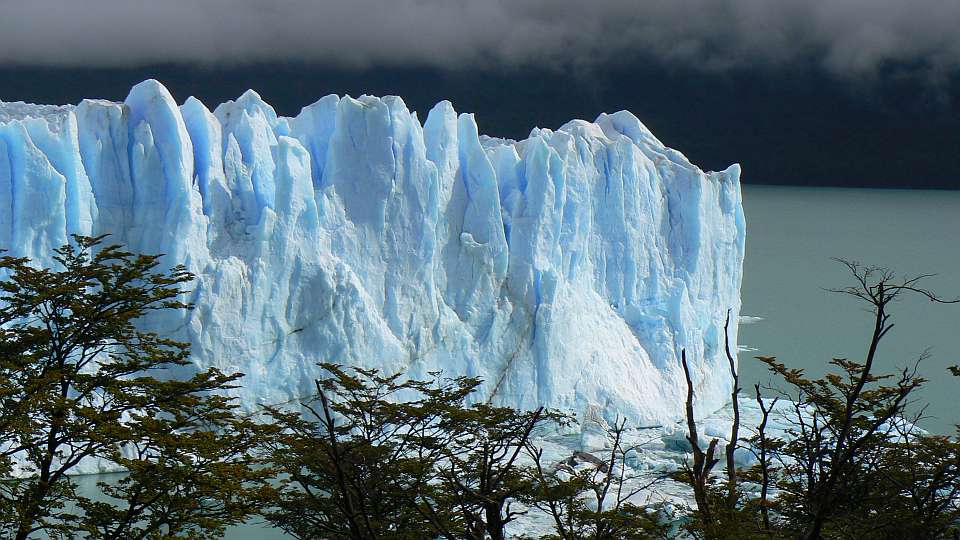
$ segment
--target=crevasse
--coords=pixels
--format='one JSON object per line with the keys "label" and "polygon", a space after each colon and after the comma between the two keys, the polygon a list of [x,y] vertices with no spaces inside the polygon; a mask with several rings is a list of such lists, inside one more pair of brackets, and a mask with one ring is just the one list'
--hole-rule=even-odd
{"label": "crevasse", "polygon": [[[480,136],[473,115],[456,113],[449,101],[437,104],[422,123],[400,98],[326,96],[293,118],[281,117],[252,90],[212,111],[192,97],[179,107],[163,85],[151,80],[135,86],[124,103],[87,100],[74,107],[0,103],[0,247],[48,264],[51,249],[67,242],[71,234],[112,234],[112,240],[140,252],[167,254],[165,264],[183,263],[198,276],[190,296],[197,309],[153,318],[148,325],[192,344],[194,364],[247,374],[237,394],[246,408],[285,402],[310,393],[319,361],[366,366],[423,377],[434,371],[483,378],[478,398],[519,407],[547,406],[580,413],[590,408],[607,416],[624,415],[639,425],[666,422],[681,414],[685,387],[678,353],[685,347],[693,369],[700,411],[719,409],[729,395],[729,374],[723,350],[723,326],[728,310],[737,321],[745,231],[737,164],[720,173],[703,173],[677,151],[667,148],[631,113],[601,114],[593,123],[575,120],[556,130],[536,129],[523,142]],[[736,323],[729,335],[735,351]]]}

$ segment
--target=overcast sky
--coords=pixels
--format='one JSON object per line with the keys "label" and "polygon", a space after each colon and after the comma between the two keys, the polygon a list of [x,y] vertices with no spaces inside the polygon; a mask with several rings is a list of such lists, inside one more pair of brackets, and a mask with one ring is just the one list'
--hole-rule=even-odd
{"label": "overcast sky", "polygon": [[234,63],[281,60],[333,62],[353,66],[412,64],[460,68],[478,65],[599,65],[640,53],[706,70],[761,64],[782,65],[798,59],[812,60],[830,71],[844,76],[869,74],[888,61],[918,64],[935,76],[960,66],[960,2],[949,0],[310,0],[0,0],[0,62],[29,64],[122,66],[171,61]]}
{"label": "overcast sky", "polygon": [[450,99],[461,112],[474,112],[485,134],[521,138],[535,126],[555,128],[572,118],[594,119],[599,112],[633,111],[663,140],[706,169],[721,169],[736,161],[744,165],[744,182],[810,185],[960,188],[960,0],[0,0],[0,100],[74,104],[87,96],[123,100],[130,86],[148,77],[162,80],[180,101],[193,94],[212,106],[254,87],[283,114],[292,115],[325,94],[396,94],[422,114],[440,99]]}

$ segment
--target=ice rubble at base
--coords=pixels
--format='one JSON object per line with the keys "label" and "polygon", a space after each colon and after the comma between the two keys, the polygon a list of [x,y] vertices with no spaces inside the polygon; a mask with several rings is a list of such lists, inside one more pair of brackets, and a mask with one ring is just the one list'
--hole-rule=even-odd
{"label": "ice rubble at base", "polygon": [[[684,420],[656,427],[627,429],[622,436],[623,448],[629,449],[625,455],[624,494],[644,487],[627,501],[640,506],[662,504],[665,517],[677,524],[685,521],[688,510],[695,507],[692,490],[687,484],[674,480],[669,476],[692,464],[692,455]],[[580,430],[547,434],[533,442],[543,451],[542,462],[552,469],[562,462],[569,463],[575,452],[585,452],[601,460],[609,460],[610,450],[609,424],[602,419],[590,426],[591,422],[581,422]],[[718,440],[718,455],[723,456],[729,440],[733,413],[732,405],[728,403],[722,408],[698,420],[698,430],[702,445],[713,438]],[[544,512],[533,509],[510,525],[510,538],[538,538],[554,533],[552,518]],[[775,402],[765,398],[764,406],[771,408],[766,429],[768,437],[785,438],[795,426],[795,410],[792,402],[782,399]],[[741,418],[740,436],[746,438],[755,435],[763,416],[756,401],[741,393],[738,400]],[[741,442],[734,454],[738,468],[746,468],[757,463],[757,458],[747,443]],[[750,497],[759,497],[759,486],[745,482],[742,487]],[[592,464],[581,458],[575,467],[590,468]],[[585,496],[589,504],[595,504],[596,499],[589,494]],[[722,459],[715,472],[721,474],[724,464]],[[585,437],[583,432],[590,432],[591,436]],[[523,463],[533,463],[528,457]]]}
{"label": "ice rubble at base", "polygon": [[[556,130],[536,129],[522,142],[480,136],[473,115],[456,113],[449,102],[438,103],[422,122],[398,97],[324,97],[293,118],[280,117],[252,91],[211,111],[193,97],[179,107],[160,82],[146,81],[134,87],[124,103],[89,100],[69,107],[0,103],[0,247],[48,263],[51,249],[68,241],[70,234],[106,234],[135,251],[167,254],[166,264],[183,263],[198,276],[191,298],[198,308],[150,321],[151,326],[192,343],[194,363],[247,374],[239,395],[246,408],[289,401],[309,392],[318,360],[375,367],[422,377],[433,370],[482,377],[481,397],[517,407],[544,405],[580,413],[592,407],[605,416],[624,415],[637,425],[662,424],[680,415],[685,389],[677,358],[684,347],[692,361],[700,412],[720,409],[728,394],[729,376],[723,351],[723,326],[728,310],[737,322],[745,230],[737,165],[718,173],[703,173],[678,152],[667,148],[630,113],[602,114],[593,123],[575,120]],[[736,323],[731,323],[730,340],[736,346]]]}

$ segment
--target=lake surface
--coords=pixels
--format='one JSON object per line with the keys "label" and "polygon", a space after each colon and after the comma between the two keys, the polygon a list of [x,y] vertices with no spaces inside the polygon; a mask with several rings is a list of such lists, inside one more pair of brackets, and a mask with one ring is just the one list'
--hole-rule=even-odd
{"label": "lake surface", "polygon": [[[852,285],[849,272],[830,257],[836,257],[889,268],[901,275],[938,274],[925,282],[928,288],[945,297],[960,297],[960,192],[744,186],[743,195],[747,226],[747,242],[742,289],[742,315],[761,316],[765,320],[740,327],[740,344],[757,350],[739,355],[745,388],[752,389],[753,382],[769,380],[762,364],[751,357],[758,354],[775,356],[789,365],[806,369],[812,375],[822,374],[829,358],[838,357],[863,361],[872,329],[872,316],[854,298],[822,290]],[[930,381],[917,395],[919,405],[929,402],[928,418],[920,424],[931,431],[949,433],[960,420],[960,378],[949,376],[945,366],[960,363],[960,305],[937,305],[917,296],[898,301],[889,309],[895,326],[886,337],[878,354],[878,369],[887,372],[910,364],[928,348],[931,356],[921,366],[920,373]]]}
{"label": "lake surface", "polygon": [[[762,321],[740,327],[740,344],[757,350],[739,354],[744,388],[769,380],[761,363],[751,358],[757,354],[776,356],[789,365],[820,375],[831,357],[863,359],[872,327],[872,317],[854,299],[822,290],[851,284],[849,273],[831,257],[839,257],[887,267],[901,274],[938,273],[926,285],[944,296],[960,297],[960,192],[836,189],[745,186],[743,190],[747,227],[747,248],[742,289],[743,315],[763,317]],[[921,403],[930,403],[924,428],[947,433],[960,418],[957,397],[960,393],[960,379],[947,375],[946,365],[960,363],[960,305],[937,305],[916,297],[897,302],[892,309],[894,327],[877,357],[879,370],[891,370],[911,363],[929,347],[931,357],[920,370],[931,381],[917,396]],[[229,530],[226,540],[275,540],[291,538],[257,523]],[[81,478],[85,492],[95,493],[97,477]]]}

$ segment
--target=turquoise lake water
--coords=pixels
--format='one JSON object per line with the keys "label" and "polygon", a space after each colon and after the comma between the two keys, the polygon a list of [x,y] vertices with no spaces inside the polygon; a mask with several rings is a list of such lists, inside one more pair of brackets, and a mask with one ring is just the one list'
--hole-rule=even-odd
{"label": "turquoise lake water", "polygon": [[[864,359],[873,321],[863,304],[850,297],[823,291],[852,284],[848,271],[830,257],[838,257],[890,268],[900,275],[938,274],[926,280],[927,287],[945,297],[960,297],[960,192],[772,187],[745,186],[744,205],[747,222],[747,246],[742,289],[742,314],[763,317],[764,321],[740,326],[740,344],[758,350],[740,354],[740,364],[746,388],[751,388],[754,381],[768,381],[763,365],[751,357],[757,354],[776,356],[791,366],[804,368],[811,374],[821,374],[830,358]],[[930,381],[917,395],[919,406],[928,402],[927,419],[920,424],[931,431],[947,433],[960,421],[960,378],[949,376],[945,366],[960,363],[960,305],[939,305],[915,296],[895,303],[890,309],[895,326],[887,336],[878,355],[878,369],[887,372],[911,363],[926,350],[931,354],[919,371]]]}
{"label": "turquoise lake water", "polygon": [[[750,358],[755,354],[771,355],[813,374],[822,373],[827,361],[836,356],[863,359],[872,322],[869,314],[852,299],[823,291],[850,284],[848,273],[830,257],[840,257],[883,266],[905,274],[938,273],[926,284],[944,296],[960,296],[960,252],[957,239],[960,234],[960,192],[826,189],[744,186],[744,204],[747,221],[747,250],[742,291],[743,315],[763,317],[762,321],[740,327],[740,343],[757,350],[739,354],[744,387],[769,380],[760,363]],[[889,370],[910,363],[929,347],[931,355],[920,371],[931,380],[917,397],[929,405],[924,428],[947,433],[960,418],[960,379],[947,375],[946,365],[960,363],[960,305],[945,306],[914,298],[897,303],[892,310],[894,327],[878,357],[879,370]],[[225,537],[229,540],[277,540],[289,537],[257,523],[231,529]],[[85,492],[95,493],[95,476],[81,479]]]}

